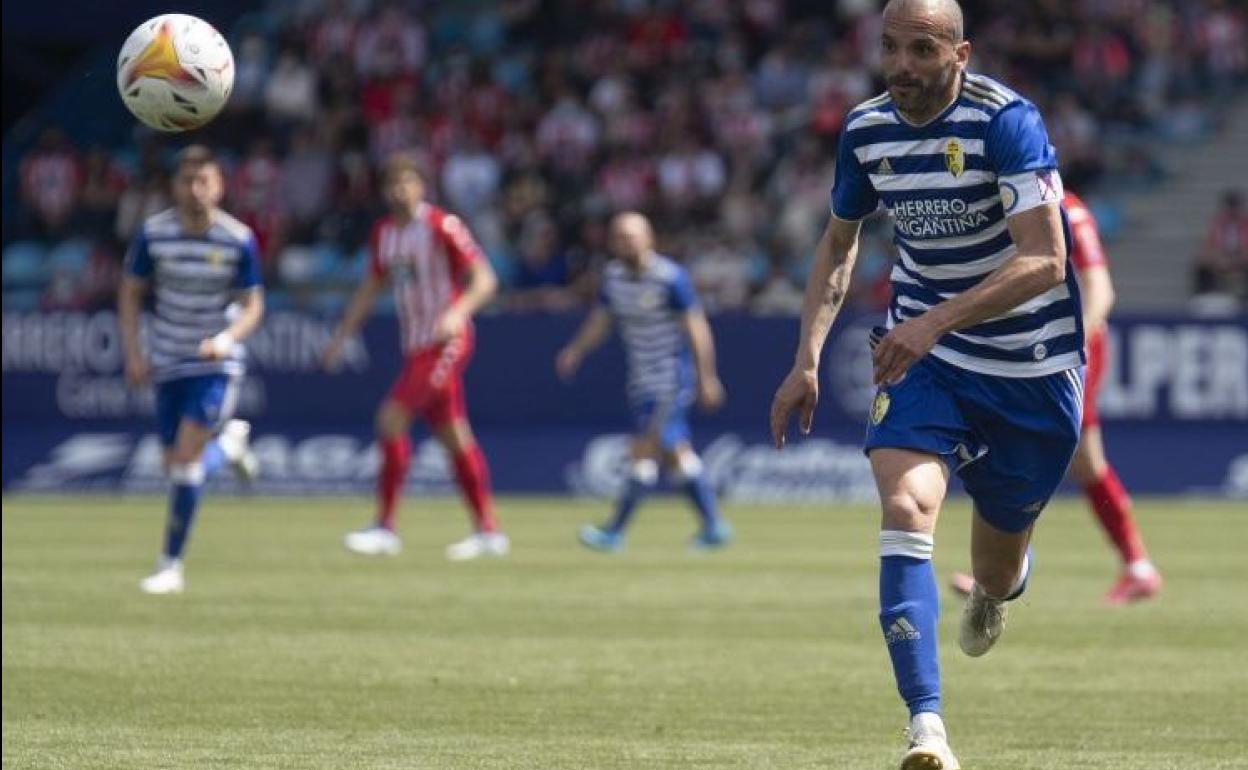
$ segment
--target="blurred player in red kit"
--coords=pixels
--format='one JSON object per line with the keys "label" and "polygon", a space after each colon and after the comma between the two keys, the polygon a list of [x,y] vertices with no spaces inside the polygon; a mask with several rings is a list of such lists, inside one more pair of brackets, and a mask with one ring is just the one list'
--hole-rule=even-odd
{"label": "blurred player in red kit", "polygon": [[404,360],[402,370],[376,414],[376,428],[383,458],[378,480],[378,515],[374,525],[346,534],[345,545],[351,551],[366,555],[397,555],[402,544],[395,531],[396,506],[406,478],[411,458],[410,427],[414,418],[422,419],[450,456],[456,481],[473,517],[473,534],[447,547],[446,557],[455,561],[507,554],[511,546],[495,520],[487,462],[470,428],[466,411],[462,378],[473,348],[472,315],[495,295],[497,277],[462,220],[424,201],[424,177],[415,158],[400,153],[387,161],[384,174],[384,195],[391,212],[375,224],[370,239],[370,268],[351,299],[345,314],[322,358],[328,369],[338,365],[346,341],[360,328],[385,284],[393,286],[402,339]]}
{"label": "blurred player in red kit", "polygon": [[[1081,438],[1068,471],[1082,488],[1103,529],[1119,554],[1123,566],[1120,576],[1104,599],[1108,605],[1121,605],[1149,598],[1157,594],[1162,587],[1162,577],[1149,557],[1131,511],[1131,501],[1118,476],[1106,457],[1097,409],[1097,398],[1106,363],[1106,320],[1114,301],[1114,292],[1106,259],[1094,217],[1083,201],[1070,191],[1065,191],[1063,202],[1072,232],[1071,262],[1077,272],[1081,289],[1087,358]],[[954,576],[953,585],[958,592],[968,593],[973,581],[969,575],[960,573]]]}

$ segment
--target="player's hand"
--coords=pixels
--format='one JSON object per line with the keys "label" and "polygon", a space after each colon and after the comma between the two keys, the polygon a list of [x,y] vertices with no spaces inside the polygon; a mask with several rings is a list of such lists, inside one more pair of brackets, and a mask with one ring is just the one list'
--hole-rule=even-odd
{"label": "player's hand", "polygon": [[463,332],[468,320],[468,315],[452,306],[440,316],[435,325],[434,332],[434,340],[440,343],[449,341],[456,338]]}
{"label": "player's hand", "polygon": [[811,431],[814,411],[818,400],[818,382],[817,371],[794,368],[787,376],[776,391],[770,410],[770,427],[774,446],[778,449],[783,449],[786,442],[785,434],[794,410],[798,410],[799,428],[804,435]]}
{"label": "player's hand", "polygon": [[147,359],[140,355],[135,355],[131,356],[127,356],[125,362],[125,375],[128,383],[134,387],[139,387],[147,384],[150,380],[150,364]]}
{"label": "player's hand", "polygon": [[709,411],[717,410],[726,401],[726,392],[720,380],[715,376],[699,381],[698,402],[702,409]]}
{"label": "player's hand", "polygon": [[925,316],[918,316],[896,326],[886,334],[873,351],[873,384],[878,385],[891,385],[900,382],[909,368],[932,349],[939,337],[939,332],[931,321]]}
{"label": "player's hand", "polygon": [[564,381],[570,380],[574,376],[581,364],[582,358],[579,352],[574,348],[570,346],[562,349],[557,355],[555,363],[556,374]]}
{"label": "player's hand", "polygon": [[226,359],[234,352],[236,344],[235,337],[227,330],[202,340],[198,348],[198,353],[201,358],[212,361]]}

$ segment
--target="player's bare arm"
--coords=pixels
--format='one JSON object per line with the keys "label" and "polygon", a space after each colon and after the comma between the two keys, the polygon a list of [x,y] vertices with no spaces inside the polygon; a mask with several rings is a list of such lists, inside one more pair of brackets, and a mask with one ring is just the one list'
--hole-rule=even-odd
{"label": "player's bare arm", "polygon": [[125,371],[127,380],[133,387],[145,384],[150,379],[150,365],[141,348],[139,341],[139,321],[143,299],[147,291],[147,281],[133,276],[127,275],[122,278],[118,294],[118,316],[125,360]]}
{"label": "player's bare arm", "polygon": [[698,402],[704,409],[713,410],[722,405],[725,399],[725,391],[718,377],[715,359],[714,337],[705,313],[700,308],[692,308],[682,315],[681,321],[689,340],[698,379]]}
{"label": "player's bare arm", "polygon": [[788,422],[796,408],[799,412],[799,426],[803,433],[809,433],[818,396],[818,365],[824,342],[847,293],[857,253],[861,221],[843,221],[832,215],[816,247],[814,262],[808,281],[803,305],[798,349],[793,367],[776,392],[770,409],[770,427],[774,445],[783,449]]}
{"label": "player's bare arm", "polygon": [[1066,251],[1058,203],[1035,207],[1007,219],[1007,227],[1017,248],[1016,253],[979,284],[917,317],[898,324],[883,339],[873,353],[875,384],[897,383],[909,367],[929,352],[943,334],[966,328],[1001,315],[1062,283],[1065,279]]}
{"label": "player's bare arm", "polygon": [[1093,334],[1104,327],[1115,300],[1115,294],[1109,270],[1103,263],[1084,268],[1078,272],[1082,301],[1083,323],[1086,334]]}
{"label": "player's bare arm", "polygon": [[437,340],[446,341],[457,337],[463,330],[473,315],[496,295],[498,287],[497,275],[486,259],[478,259],[473,261],[468,269],[464,290],[458,299],[439,318],[435,335]]}
{"label": "player's bare arm", "polygon": [[343,317],[322,354],[322,365],[327,369],[336,369],[346,342],[356,332],[371,313],[378,295],[385,287],[385,280],[369,272],[364,277],[354,292]]}
{"label": "player's bare arm", "polygon": [[558,354],[555,363],[557,373],[562,380],[570,379],[578,370],[586,355],[596,349],[605,341],[611,330],[612,323],[610,314],[605,307],[596,306],[583,323],[574,337]]}
{"label": "player's bare arm", "polygon": [[213,337],[203,340],[199,348],[199,355],[205,359],[216,360],[225,358],[231,354],[235,345],[250,336],[259,326],[263,318],[265,305],[263,287],[257,286],[243,292],[238,301],[240,311],[236,319],[224,330]]}

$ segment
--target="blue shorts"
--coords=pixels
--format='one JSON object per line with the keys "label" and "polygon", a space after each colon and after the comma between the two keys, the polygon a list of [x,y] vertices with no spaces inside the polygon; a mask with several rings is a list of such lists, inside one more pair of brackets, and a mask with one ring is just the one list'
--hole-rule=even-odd
{"label": "blue shorts", "polygon": [[688,421],[688,413],[692,398],[689,394],[683,393],[673,397],[658,398],[654,397],[643,398],[633,402],[632,407],[636,435],[653,437],[657,439],[662,450],[670,450],[679,444],[691,440],[691,433]]}
{"label": "blue shorts", "polygon": [[1036,378],[1010,378],[990,376],[961,369],[928,355],[912,366],[901,383],[880,389],[872,406],[865,443],[866,452],[883,447],[907,449],[941,455],[961,479],[979,514],[995,527],[1010,532],[1021,532],[1033,523],[1063,479],[1079,439],[1083,383],[1081,370],[1070,370]]}
{"label": "blue shorts", "polygon": [[240,379],[223,373],[175,379],[158,384],[156,388],[156,414],[161,441],[164,446],[172,446],[176,439],[178,428],[183,419],[189,419],[207,428],[218,429],[232,417],[237,401]]}

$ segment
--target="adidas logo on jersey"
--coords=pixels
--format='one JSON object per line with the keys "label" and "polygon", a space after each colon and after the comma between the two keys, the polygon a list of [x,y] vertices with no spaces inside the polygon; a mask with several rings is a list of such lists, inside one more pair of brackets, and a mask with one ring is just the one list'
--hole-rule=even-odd
{"label": "adidas logo on jersey", "polygon": [[878,165],[876,169],[876,174],[886,175],[890,175],[894,173],[893,169],[890,162],[886,156]]}
{"label": "adidas logo on jersey", "polygon": [[892,623],[885,634],[885,641],[890,646],[897,643],[905,641],[913,641],[921,639],[921,633],[906,619],[903,616]]}

